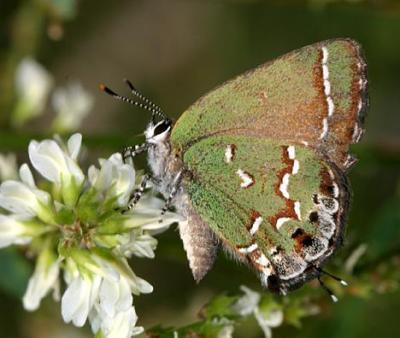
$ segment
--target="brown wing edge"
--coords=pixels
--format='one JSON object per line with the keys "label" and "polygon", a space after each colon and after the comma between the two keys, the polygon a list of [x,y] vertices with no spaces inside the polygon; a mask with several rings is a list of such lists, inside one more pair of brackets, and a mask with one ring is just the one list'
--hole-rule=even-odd
{"label": "brown wing edge", "polygon": [[351,88],[352,106],[349,114],[351,115],[350,119],[354,121],[350,134],[345,143],[340,144],[336,144],[335,138],[330,142],[322,143],[319,148],[320,152],[327,157],[341,169],[347,173],[358,161],[356,157],[349,152],[349,145],[359,143],[365,132],[364,126],[370,102],[368,93],[369,89],[367,65],[364,51],[360,43],[350,38],[342,38],[340,39],[333,39],[321,42],[321,45],[337,41],[343,41],[349,43],[354,52],[354,56],[357,61],[357,63],[353,65],[352,70],[354,75]]}
{"label": "brown wing edge", "polygon": [[369,106],[370,102],[369,97],[369,91],[368,72],[366,60],[364,51],[360,44],[354,40],[350,40],[353,44],[357,54],[357,58],[360,63],[359,75],[362,82],[361,88],[359,92],[360,99],[362,104],[357,114],[357,122],[361,130],[360,134],[357,138],[353,143],[354,144],[359,142],[364,132],[364,126],[365,120]]}

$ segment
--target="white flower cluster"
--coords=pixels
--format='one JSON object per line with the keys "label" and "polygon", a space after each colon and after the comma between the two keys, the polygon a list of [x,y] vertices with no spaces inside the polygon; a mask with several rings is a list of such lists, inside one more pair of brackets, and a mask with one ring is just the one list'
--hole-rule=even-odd
{"label": "white flower cluster", "polygon": [[42,299],[51,291],[59,292],[61,273],[64,278],[66,288],[61,298],[61,312],[65,322],[70,322],[79,327],[84,325],[88,319],[96,337],[110,337],[127,338],[142,332],[143,328],[136,326],[137,319],[132,294],[150,293],[153,289],[149,283],[135,275],[126,259],[133,256],[153,258],[157,240],[151,236],[167,228],[169,224],[181,221],[176,214],[169,212],[159,221],[162,201],[154,197],[144,196],[133,212],[120,212],[125,208],[135,188],[135,171],[133,167],[123,162],[120,154],[114,154],[108,159],[100,160],[100,167],[91,166],[86,177],[77,161],[82,139],[81,134],[75,134],[64,144],[56,140],[30,141],[29,156],[32,166],[45,180],[38,186],[28,165],[24,163],[19,170],[20,180],[6,180],[0,186],[0,248],[12,245],[28,245],[30,250],[37,254],[36,266],[23,299],[24,308],[34,310],[38,308]]}

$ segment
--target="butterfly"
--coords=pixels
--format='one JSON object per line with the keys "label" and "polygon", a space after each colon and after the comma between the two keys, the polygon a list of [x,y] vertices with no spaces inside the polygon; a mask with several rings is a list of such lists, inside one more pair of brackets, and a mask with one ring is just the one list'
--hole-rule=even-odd
{"label": "butterfly", "polygon": [[350,198],[350,191],[347,173],[357,160],[349,152],[349,146],[359,141],[364,132],[363,125],[368,105],[366,64],[360,45],[352,39],[331,39],[301,48],[262,65],[225,83],[199,99],[173,123],[160,108],[145,97],[127,80],[129,87],[138,100],[133,100],[119,95],[104,85],[100,88],[114,97],[151,111],[152,119],[145,132],[146,141],[142,144],[126,148],[123,153],[125,159],[146,152],[151,173],[145,175],[132,200],[131,207],[138,201],[149,180],[167,198],[163,213],[172,206],[187,219],[178,228],[195,281],[200,281],[212,267],[220,246],[237,260],[250,266],[258,276],[263,286],[275,292],[284,294],[321,275],[322,267],[328,258],[342,245]]}

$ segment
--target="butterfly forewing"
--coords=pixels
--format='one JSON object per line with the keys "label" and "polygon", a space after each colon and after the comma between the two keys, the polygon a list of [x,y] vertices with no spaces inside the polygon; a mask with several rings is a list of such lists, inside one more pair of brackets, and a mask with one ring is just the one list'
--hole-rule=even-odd
{"label": "butterfly forewing", "polygon": [[171,141],[175,148],[183,152],[199,139],[219,133],[234,135],[251,135],[284,141],[293,144],[305,144],[314,148],[343,170],[349,165],[347,152],[349,144],[357,142],[362,134],[362,124],[367,103],[367,95],[366,66],[361,54],[359,45],[355,41],[348,39],[338,39],[326,41],[302,48],[261,66],[228,82],[201,98],[181,116],[172,132]]}

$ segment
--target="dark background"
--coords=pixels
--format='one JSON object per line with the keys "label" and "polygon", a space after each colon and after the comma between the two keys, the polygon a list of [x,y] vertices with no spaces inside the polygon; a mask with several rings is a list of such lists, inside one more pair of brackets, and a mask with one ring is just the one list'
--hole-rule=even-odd
{"label": "dark background", "polygon": [[[123,145],[138,142],[149,118],[148,113],[116,101],[98,91],[98,84],[103,81],[118,92],[128,93],[122,81],[126,76],[172,118],[177,118],[197,98],[222,82],[261,63],[304,45],[335,37],[350,37],[359,41],[364,48],[368,64],[371,104],[366,124],[367,131],[361,143],[351,148],[360,160],[350,174],[354,194],[345,247],[332,264],[340,272],[340,265],[354,248],[363,243],[368,244],[366,256],[371,265],[399,258],[400,234],[400,6],[398,1],[336,1],[322,0],[300,1],[203,0],[81,1],[57,1],[71,6],[72,10],[62,15],[47,8],[49,1],[20,1],[2,0],[0,4],[0,152],[16,151],[22,161],[30,138],[49,136],[48,123],[52,113],[50,108],[40,117],[17,129],[10,125],[10,113],[14,104],[13,81],[16,64],[24,55],[32,55],[55,75],[55,81],[60,84],[76,78],[94,95],[95,106],[80,128],[90,153],[89,162],[118,150]],[[198,286],[193,282],[177,232],[173,228],[160,236],[155,260],[137,259],[132,260],[133,270],[155,287],[154,293],[134,298],[140,325],[184,325],[194,321],[201,306],[214,295],[222,291],[237,292],[241,283],[260,290],[257,280],[248,270],[220,256],[215,267]],[[399,281],[394,279],[390,290],[374,290],[365,297],[347,295],[337,304],[324,307],[321,314],[304,319],[301,329],[286,326],[273,330],[274,337],[325,337],[330,338],[399,337],[400,294],[398,290]],[[47,298],[39,311],[32,314],[24,312],[19,297],[23,294],[27,276],[25,272],[26,260],[22,258],[17,263],[7,258],[15,253],[11,250],[2,250],[0,259],[0,338],[90,337],[89,330],[78,330],[61,322],[59,304]],[[261,337],[261,332],[252,321],[238,328],[236,337]],[[365,278],[365,288],[374,278],[373,272]],[[136,167],[145,167],[144,158],[136,161]]]}

